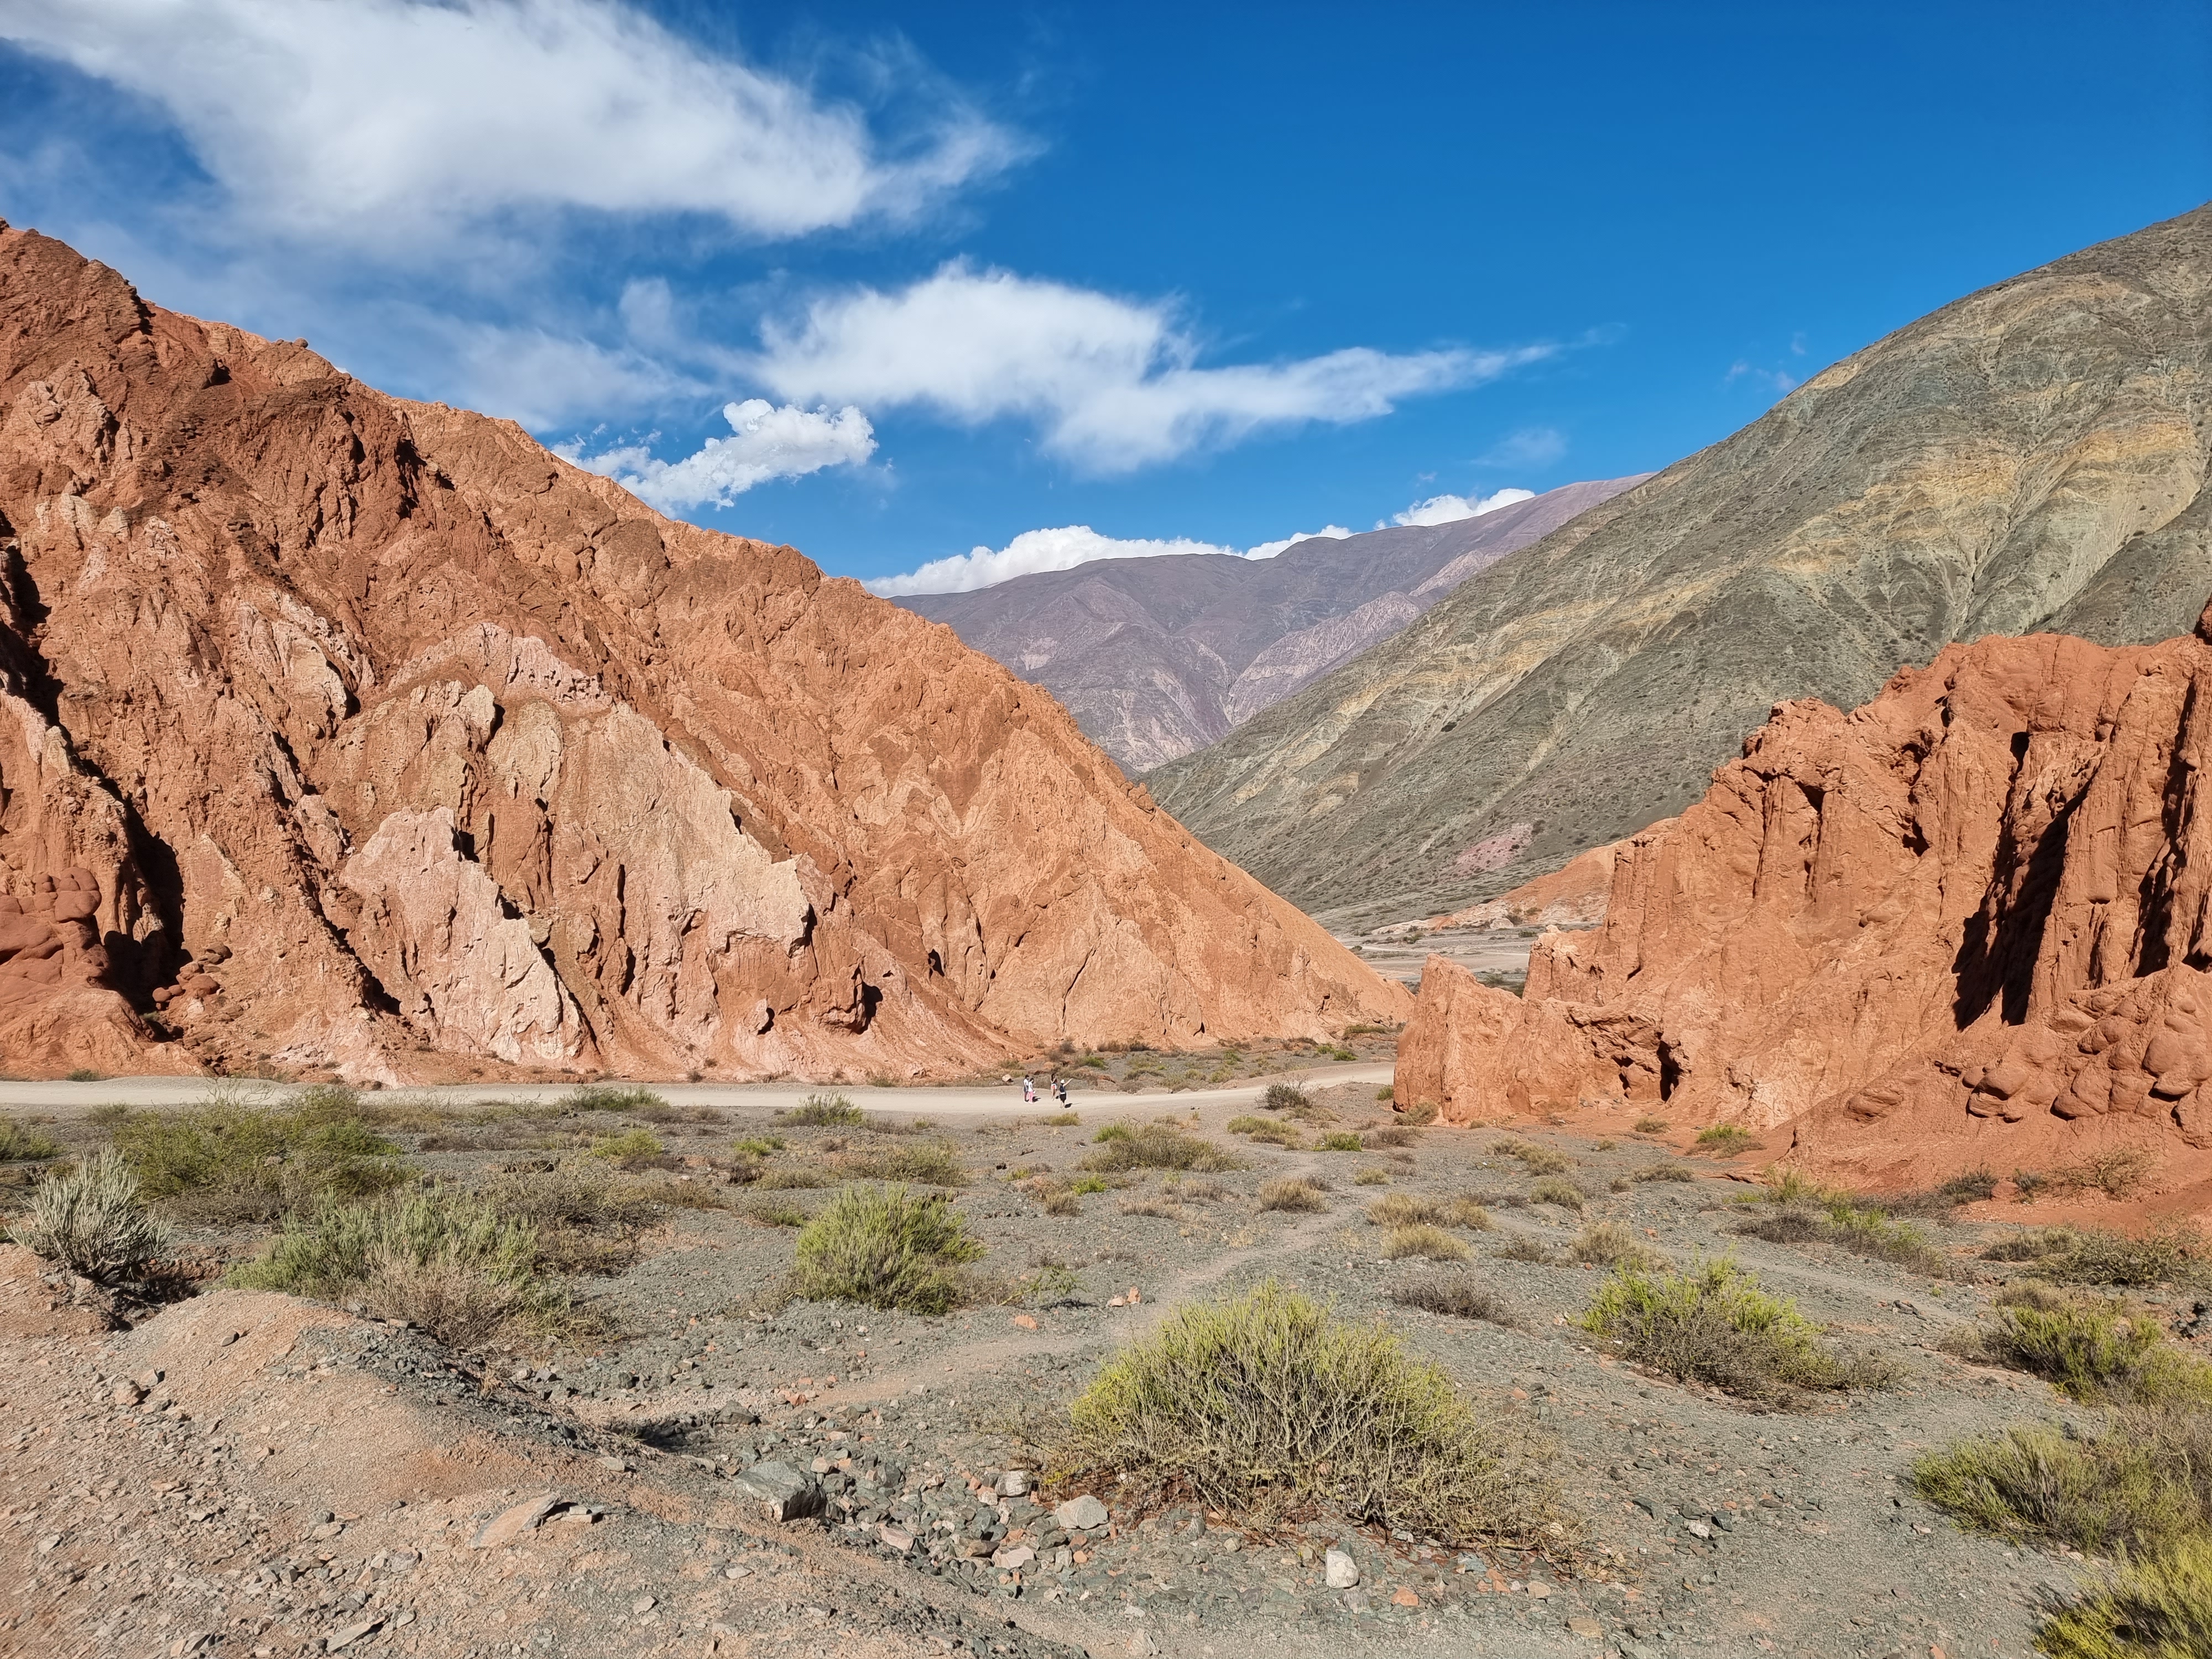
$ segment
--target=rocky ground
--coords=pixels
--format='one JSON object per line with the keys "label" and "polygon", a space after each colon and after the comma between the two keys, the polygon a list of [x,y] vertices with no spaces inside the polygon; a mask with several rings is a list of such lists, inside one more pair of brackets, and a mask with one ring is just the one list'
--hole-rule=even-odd
{"label": "rocky ground", "polygon": [[[1246,1142],[1224,1129],[1252,1102],[1122,1094],[1079,1098],[1079,1123],[997,1116],[945,1121],[998,1299],[938,1319],[782,1300],[793,1218],[824,1201],[824,1188],[726,1185],[735,1140],[780,1138],[766,1167],[791,1172],[912,1138],[791,1127],[762,1109],[653,1125],[696,1203],[673,1208],[622,1271],[576,1282],[599,1334],[545,1352],[447,1352],[418,1332],[295,1298],[223,1289],[125,1307],[8,1251],[0,1275],[0,1653],[28,1655],[644,1654],[1555,1654],[2027,1655],[2039,1599],[2075,1581],[2079,1566],[1963,1534],[1905,1489],[1914,1455],[1969,1432],[2075,1411],[2042,1383],[1938,1352],[1940,1334],[1983,1306],[1994,1285],[1928,1278],[1820,1245],[1771,1245],[1729,1231],[1758,1194],[1742,1167],[1684,1156],[1667,1136],[1515,1130],[1567,1156],[1583,1210],[1528,1202],[1532,1177],[1483,1130],[1425,1130],[1401,1146],[1330,1152]],[[1442,1549],[1317,1517],[1269,1534],[1181,1507],[1151,1512],[1118,1490],[1036,1489],[1024,1432],[1049,1419],[1109,1356],[1184,1304],[1273,1278],[1395,1329],[1445,1368],[1513,1435],[1546,1443],[1563,1523],[1546,1549]],[[1899,1387],[1765,1412],[1620,1364],[1573,1325],[1598,1279],[1560,1248],[1594,1219],[1620,1221],[1680,1261],[1727,1249],[1843,1339],[1900,1362]],[[1390,1295],[1437,1264],[1383,1261],[1364,1207],[1389,1194],[1485,1195],[1495,1228],[1459,1232],[1510,1324],[1412,1312]],[[1037,1176],[1072,1174],[1100,1124],[1165,1115],[1234,1149],[1248,1167],[1199,1177],[1139,1173],[1057,1215],[1042,1208]],[[527,1153],[416,1128],[419,1163],[455,1175],[512,1164]],[[1384,1125],[1371,1084],[1327,1089],[1299,1136]],[[1292,1174],[1327,1182],[1325,1211],[1261,1212],[1260,1183]],[[1938,1236],[1963,1264],[2006,1209],[1984,1204]],[[1612,1182],[1662,1162],[1690,1164],[1695,1180]],[[250,1253],[254,1233],[193,1237],[203,1255]],[[795,1489],[808,1516],[778,1522],[768,1505]],[[82,1146],[98,1128],[80,1115],[48,1131]],[[1347,1555],[1358,1583],[1331,1587],[1329,1550]]]}

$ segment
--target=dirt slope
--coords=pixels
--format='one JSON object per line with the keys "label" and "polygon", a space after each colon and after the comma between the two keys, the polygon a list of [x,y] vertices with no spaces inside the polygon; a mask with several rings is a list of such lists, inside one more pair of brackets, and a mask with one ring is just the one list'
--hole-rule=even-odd
{"label": "dirt slope", "polygon": [[[1777,702],[1810,696],[1846,708],[1870,698],[1899,663],[1927,664],[1947,642],[2053,629],[2107,644],[2147,643],[2187,631],[2212,578],[2212,207],[2202,209],[1975,294],[1896,332],[1818,374],[1757,422],[1472,578],[1402,635],[1147,781],[1161,801],[1211,845],[1314,910],[1365,901],[1399,920],[1485,898],[1687,805]],[[1501,837],[1519,845],[1511,862],[1484,865],[1479,849]]]}
{"label": "dirt slope", "polygon": [[971,1066],[1036,1042],[1310,1033],[1401,1012],[1403,999],[1307,920],[1198,844],[1095,750],[1060,708],[933,625],[822,573],[799,554],[664,520],[616,487],[560,462],[513,424],[382,396],[312,353],[147,306],[119,275],[32,232],[0,230],[0,862],[16,909],[0,921],[0,1060],[10,1072],[327,1066],[366,1077],[437,1076],[499,1069],[908,1073]]}

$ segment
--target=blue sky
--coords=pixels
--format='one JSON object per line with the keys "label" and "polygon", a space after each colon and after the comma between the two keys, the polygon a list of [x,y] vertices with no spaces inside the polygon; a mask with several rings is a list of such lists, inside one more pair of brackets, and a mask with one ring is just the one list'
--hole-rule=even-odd
{"label": "blue sky", "polygon": [[1421,502],[1656,469],[1739,427],[1824,364],[1971,289],[2212,198],[2212,10],[2203,4],[1197,6],[612,5],[605,1],[0,0],[0,216],[62,236],[125,271],[155,301],[314,345],[386,390],[502,412],[697,522],[799,545],[831,571],[878,580],[981,546],[1017,551],[992,571],[1075,556],[1056,530],[1243,549],[1331,525],[1364,528]]}

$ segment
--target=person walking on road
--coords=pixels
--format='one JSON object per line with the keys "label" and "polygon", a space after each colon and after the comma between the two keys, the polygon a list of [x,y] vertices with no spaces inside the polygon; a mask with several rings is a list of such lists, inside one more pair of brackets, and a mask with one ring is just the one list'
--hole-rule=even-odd
{"label": "person walking on road", "polygon": [[1032,1079],[1026,1074],[1023,1080],[1023,1097],[1025,1103],[1035,1103],[1037,1099]]}

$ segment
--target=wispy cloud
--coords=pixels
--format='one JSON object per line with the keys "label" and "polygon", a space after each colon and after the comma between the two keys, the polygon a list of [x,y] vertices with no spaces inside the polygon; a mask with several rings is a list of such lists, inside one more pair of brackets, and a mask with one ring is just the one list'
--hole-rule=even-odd
{"label": "wispy cloud", "polygon": [[1730,386],[1746,379],[1755,384],[1768,387],[1778,395],[1788,392],[1802,382],[1785,370],[1758,368],[1746,360],[1739,359],[1733,363],[1723,380],[1723,386]]}
{"label": "wispy cloud", "polygon": [[1522,501],[1534,499],[1535,493],[1528,489],[1504,488],[1486,497],[1472,498],[1448,493],[1418,501],[1392,516],[1390,523],[1402,526],[1441,525],[1481,515]]}
{"label": "wispy cloud", "polygon": [[875,409],[915,405],[968,425],[1012,416],[1036,422],[1048,449],[1096,473],[1119,473],[1243,437],[1264,428],[1364,420],[1386,414],[1403,398],[1474,385],[1552,354],[1548,344],[1491,350],[1444,349],[1395,355],[1361,347],[1284,362],[1200,367],[1200,343],[1168,301],[1131,301],[1088,289],[955,262],[904,289],[854,289],[812,299],[796,319],[769,322],[749,372],[781,397],[854,402]]}
{"label": "wispy cloud", "polygon": [[1307,532],[1243,550],[1184,538],[1168,539],[1118,538],[1104,536],[1085,525],[1032,530],[1016,536],[1001,550],[980,545],[969,553],[928,562],[912,572],[866,582],[871,591],[885,597],[970,592],[1026,574],[1067,569],[1097,560],[1182,555],[1201,555],[1255,559],[1272,558],[1299,542],[1320,538],[1341,538],[1354,532],[1333,524],[1316,532]]}
{"label": "wispy cloud", "polygon": [[617,0],[12,0],[0,10],[0,36],[148,100],[165,110],[228,199],[228,211],[264,235],[345,243],[380,259],[441,244],[457,225],[552,209],[619,215],[707,215],[752,236],[778,240],[876,219],[904,219],[1022,154],[1023,142],[938,88],[933,116],[903,145],[886,145],[858,108],[824,100],[799,82],[690,43]]}
{"label": "wispy cloud", "polygon": [[1545,426],[1518,428],[1477,458],[1477,465],[1498,468],[1535,469],[1553,465],[1565,457],[1568,447],[1566,438],[1555,428]]}
{"label": "wispy cloud", "polygon": [[764,483],[866,462],[876,450],[872,425],[857,408],[810,410],[752,399],[727,404],[722,412],[733,430],[732,437],[707,439],[698,451],[673,463],[657,459],[643,443],[586,454],[582,442],[560,447],[557,453],[592,471],[611,477],[649,504],[672,514],[709,504],[727,505],[735,496]]}

